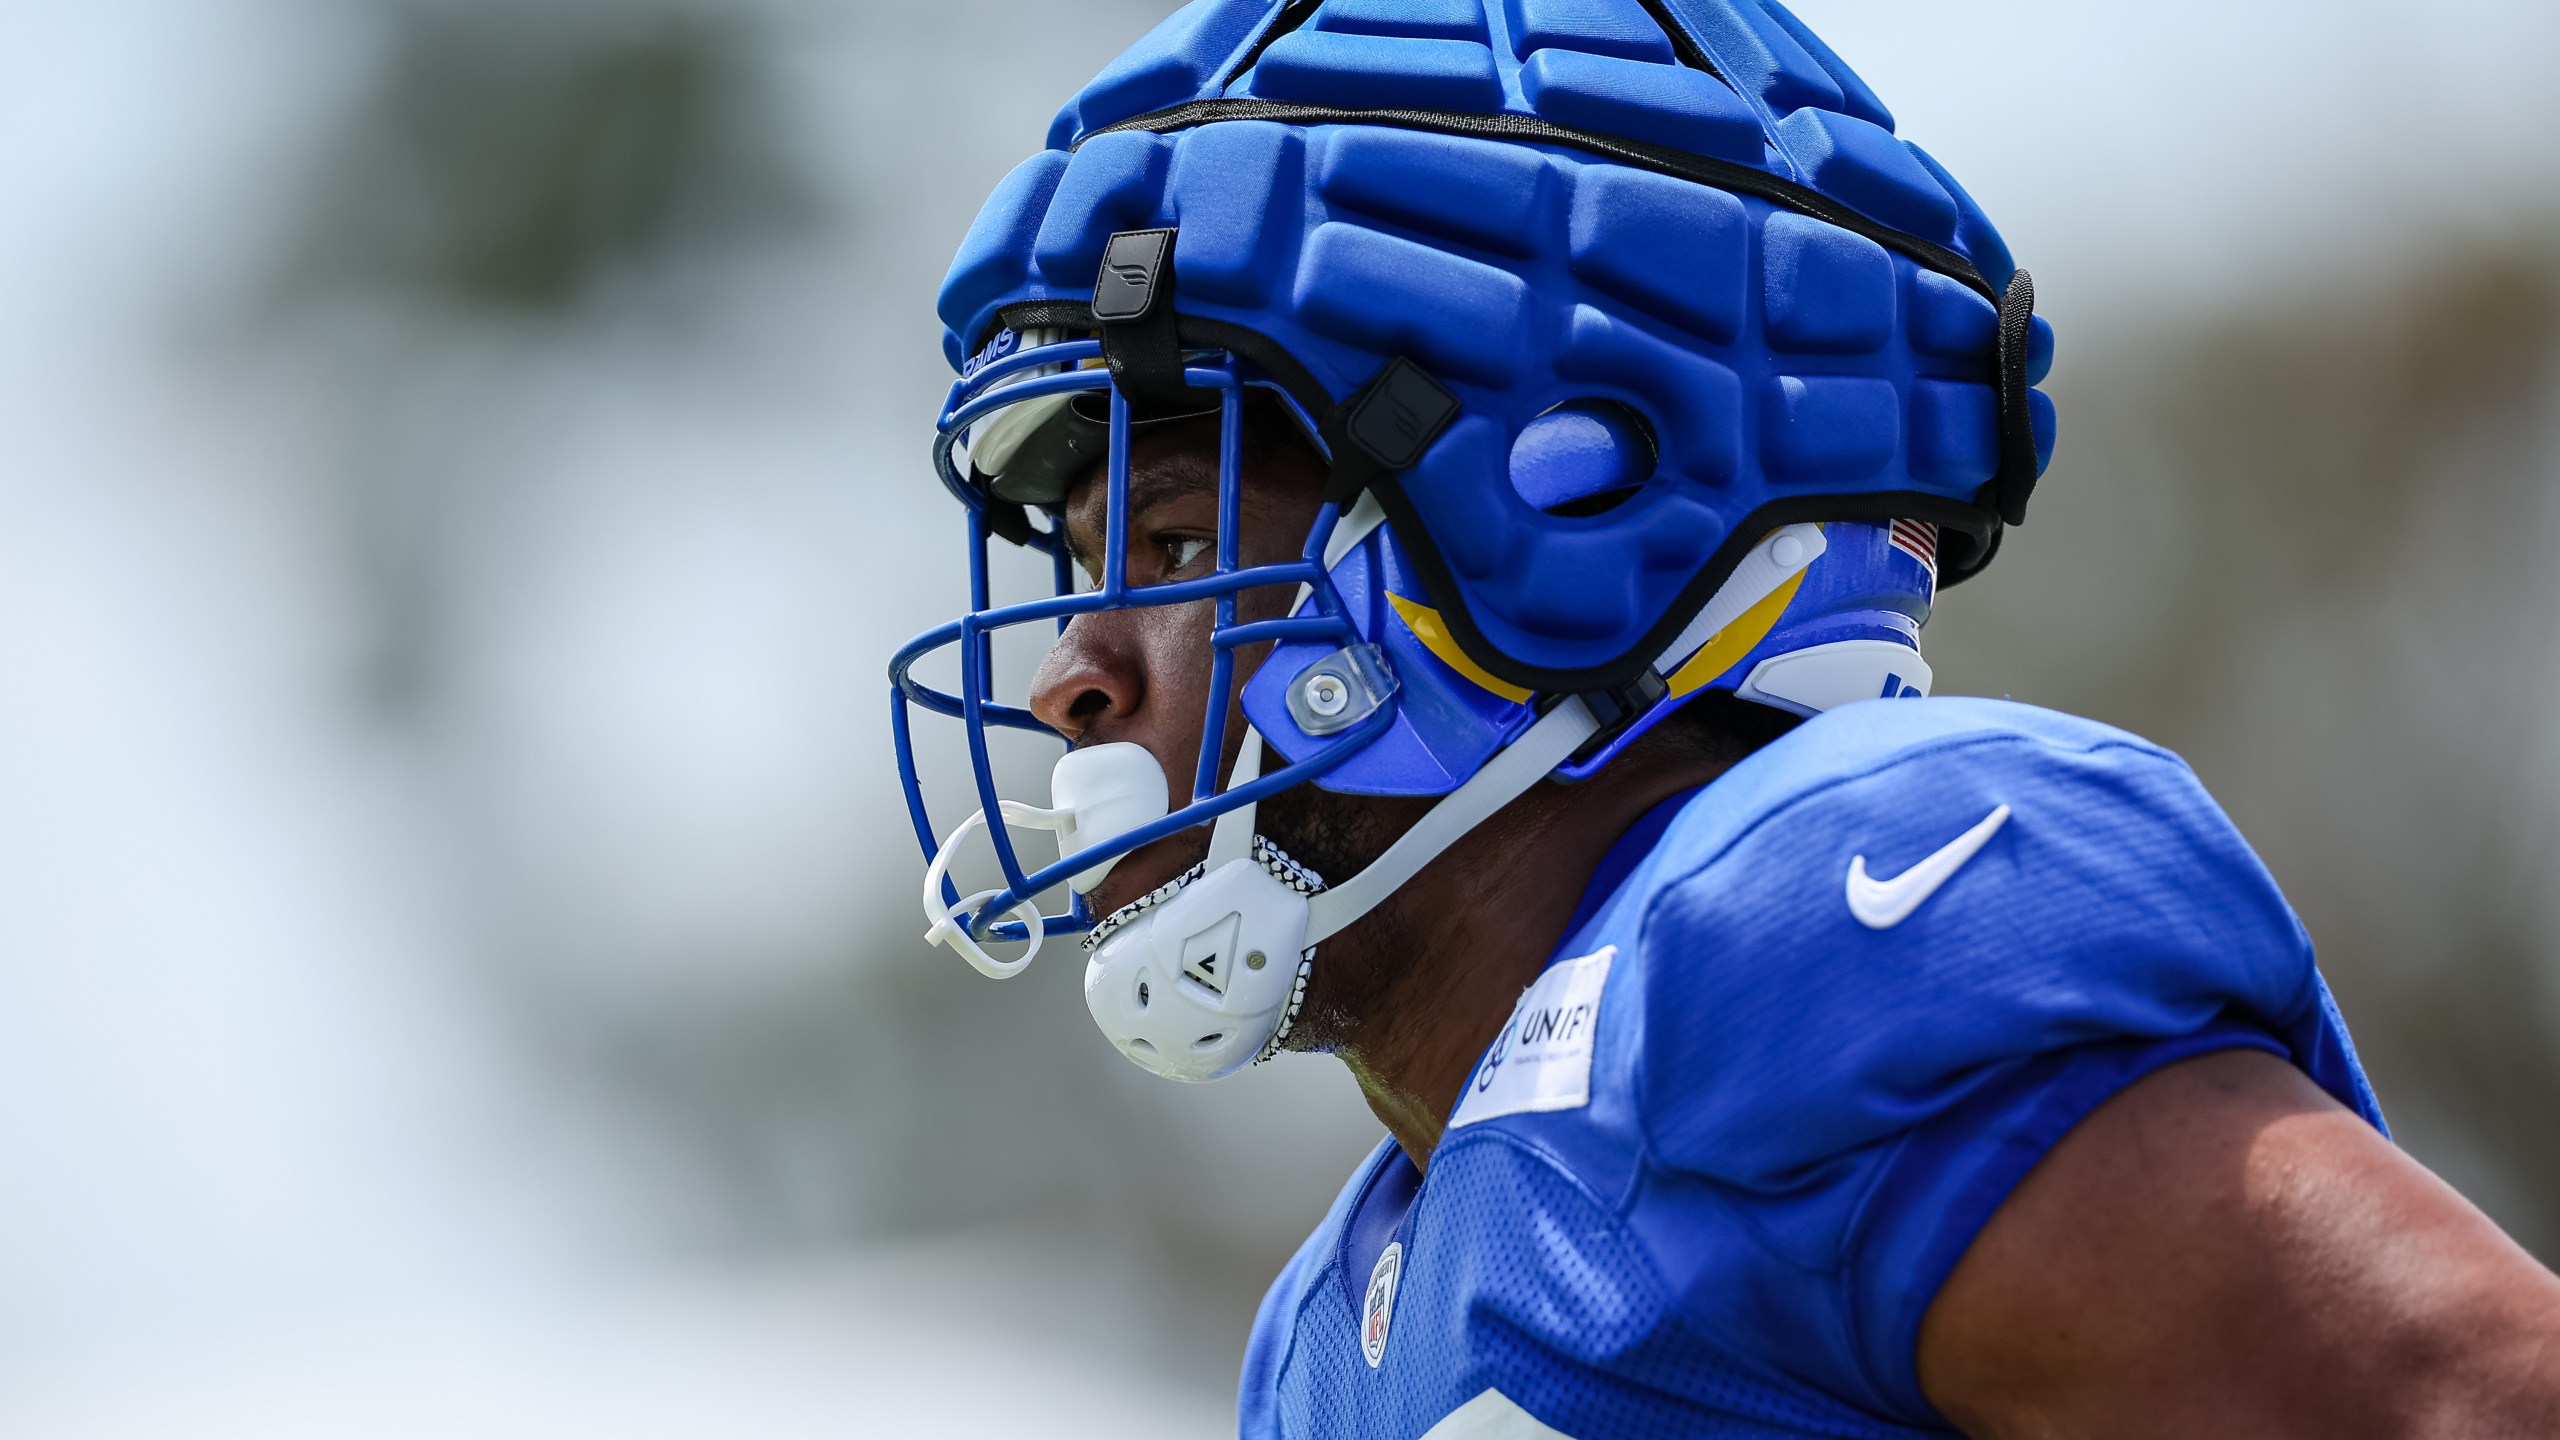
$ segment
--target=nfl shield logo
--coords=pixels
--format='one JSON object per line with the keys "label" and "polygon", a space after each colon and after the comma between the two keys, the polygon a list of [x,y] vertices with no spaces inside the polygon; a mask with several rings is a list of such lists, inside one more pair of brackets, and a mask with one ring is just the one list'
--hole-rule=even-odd
{"label": "nfl shield logo", "polygon": [[1402,1244],[1392,1241],[1381,1255],[1370,1277],[1363,1306],[1361,1333],[1362,1350],[1367,1363],[1373,1369],[1380,1365],[1386,1345],[1401,1266]]}

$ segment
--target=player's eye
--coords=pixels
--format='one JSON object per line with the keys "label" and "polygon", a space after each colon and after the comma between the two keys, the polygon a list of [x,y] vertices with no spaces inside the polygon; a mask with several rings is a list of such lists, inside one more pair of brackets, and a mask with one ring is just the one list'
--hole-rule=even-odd
{"label": "player's eye", "polygon": [[1213,541],[1196,537],[1170,537],[1161,542],[1171,570],[1177,572],[1187,569],[1204,554],[1213,548]]}

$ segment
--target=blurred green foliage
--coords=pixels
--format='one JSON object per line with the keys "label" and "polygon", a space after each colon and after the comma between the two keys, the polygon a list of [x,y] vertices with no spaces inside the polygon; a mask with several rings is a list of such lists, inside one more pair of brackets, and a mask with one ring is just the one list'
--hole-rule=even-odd
{"label": "blurred green foliage", "polygon": [[348,133],[315,199],[312,251],[317,275],[400,283],[461,304],[522,312],[556,311],[577,302],[603,277],[688,244],[716,243],[809,221],[818,208],[767,101],[754,14],[737,7],[543,0],[403,0],[390,10],[379,82]]}

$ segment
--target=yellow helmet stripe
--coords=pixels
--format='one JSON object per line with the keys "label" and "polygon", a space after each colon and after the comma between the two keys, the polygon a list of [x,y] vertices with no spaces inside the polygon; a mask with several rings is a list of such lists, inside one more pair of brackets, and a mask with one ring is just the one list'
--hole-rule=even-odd
{"label": "yellow helmet stripe", "polygon": [[1533,697],[1533,691],[1499,680],[1467,657],[1455,642],[1439,612],[1390,591],[1387,597],[1398,616],[1429,651],[1465,678],[1489,692],[1516,703],[1526,703]]}
{"label": "yellow helmet stripe", "polygon": [[1774,628],[1802,586],[1809,569],[1800,570],[1725,627],[1714,634],[1669,679],[1670,694],[1677,698],[1705,686],[1750,653]]}
{"label": "yellow helmet stripe", "polygon": [[[1754,649],[1776,626],[1802,586],[1807,571],[1799,571],[1711,637],[1668,679],[1671,696],[1684,696],[1717,678]],[[1405,625],[1430,652],[1468,680],[1491,693],[1516,703],[1528,703],[1534,692],[1496,678],[1468,657],[1458,646],[1438,611],[1390,591],[1387,599]]]}

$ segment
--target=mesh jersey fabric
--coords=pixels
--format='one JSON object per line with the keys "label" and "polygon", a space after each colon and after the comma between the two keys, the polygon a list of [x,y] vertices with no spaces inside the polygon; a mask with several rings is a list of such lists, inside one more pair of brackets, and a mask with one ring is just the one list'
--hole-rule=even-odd
{"label": "mesh jersey fabric", "polygon": [[[2036,1161],[2104,1100],[2162,1065],[2214,1050],[2249,1046],[2284,1056],[2379,1129],[2383,1120],[2301,928],[2265,869],[2177,756],[2110,727],[2003,701],[1863,701],[1813,719],[1632,832],[1601,870],[1551,969],[1608,951],[1582,1104],[1473,1118],[1463,1100],[1422,1182],[1392,1142],[1381,1143],[1265,1297],[1244,1364],[1239,1429],[1251,1440],[1421,1436],[1487,1389],[1575,1440],[1667,1436],[1897,1436],[1950,1434],[1921,1393],[1912,1362],[1920,1318],[1965,1247]],[[1853,856],[1895,878],[2003,806],[2011,817],[1908,918],[1882,930],[1858,922],[1845,896]],[[1364,1291],[1389,1240],[1404,1247],[1382,1353],[1374,1367],[1362,1349]],[[1488,1086],[1521,1020],[1516,1016],[1469,1084]]]}

